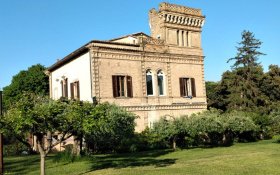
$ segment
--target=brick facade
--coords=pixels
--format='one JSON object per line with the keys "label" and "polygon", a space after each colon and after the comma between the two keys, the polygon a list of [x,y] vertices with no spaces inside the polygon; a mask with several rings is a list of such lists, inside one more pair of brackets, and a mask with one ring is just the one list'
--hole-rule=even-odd
{"label": "brick facade", "polygon": [[[151,31],[151,37],[143,33],[138,33],[106,41],[92,41],[83,46],[49,68],[51,96],[53,98],[61,96],[54,90],[59,91],[59,85],[57,82],[71,74],[66,71],[80,71],[78,70],[70,70],[65,69],[62,74],[58,71],[71,64],[74,60],[88,55],[88,65],[85,65],[90,71],[89,85],[92,91],[87,93],[92,95],[87,99],[92,98],[98,102],[106,102],[115,103],[138,115],[136,131],[140,131],[151,125],[162,116],[167,115],[171,115],[177,117],[181,115],[188,115],[192,113],[201,111],[206,109],[206,97],[204,77],[204,57],[201,45],[201,31],[204,20],[200,10],[166,3],[161,3],[159,7],[159,12],[154,9],[149,12]],[[80,81],[80,92],[87,83]],[[76,77],[75,82],[79,81],[79,76]],[[180,78],[185,80],[180,83]],[[81,100],[85,100],[81,96]]]}

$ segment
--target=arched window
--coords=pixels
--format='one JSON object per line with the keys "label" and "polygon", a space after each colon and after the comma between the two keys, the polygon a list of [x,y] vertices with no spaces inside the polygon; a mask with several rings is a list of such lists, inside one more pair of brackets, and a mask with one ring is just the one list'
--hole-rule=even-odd
{"label": "arched window", "polygon": [[162,71],[163,70],[159,70],[157,73],[157,77],[158,87],[158,93],[160,96],[164,95],[164,82],[165,78],[164,80],[164,75]]}
{"label": "arched window", "polygon": [[153,75],[151,70],[149,68],[146,72],[146,81],[147,95],[153,95]]}

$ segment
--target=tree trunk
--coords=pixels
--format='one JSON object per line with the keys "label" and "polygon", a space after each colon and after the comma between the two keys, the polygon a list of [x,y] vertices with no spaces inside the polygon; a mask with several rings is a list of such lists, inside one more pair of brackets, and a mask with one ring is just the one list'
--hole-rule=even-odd
{"label": "tree trunk", "polygon": [[176,137],[174,137],[173,140],[173,149],[176,150]]}
{"label": "tree trunk", "polygon": [[83,136],[81,136],[80,139],[79,152],[80,156],[83,149]]}
{"label": "tree trunk", "polygon": [[79,156],[80,156],[80,138],[78,136],[74,136],[74,142],[72,150],[72,155]]}
{"label": "tree trunk", "polygon": [[44,175],[45,175],[45,159],[46,155],[43,153],[44,154],[40,153],[40,159],[41,157],[40,162],[40,169],[41,173],[39,174]]}
{"label": "tree trunk", "polygon": [[44,175],[45,175],[45,160],[46,154],[44,148],[44,139],[43,141],[44,137],[43,134],[37,134],[36,137],[37,135],[37,139],[36,141],[37,145],[40,155],[40,171],[41,173],[39,174]]}

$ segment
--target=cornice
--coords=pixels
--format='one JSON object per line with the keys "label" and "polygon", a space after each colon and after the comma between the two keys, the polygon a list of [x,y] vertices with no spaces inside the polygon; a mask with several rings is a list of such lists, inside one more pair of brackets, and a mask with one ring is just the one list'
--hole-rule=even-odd
{"label": "cornice", "polygon": [[128,111],[142,111],[159,110],[172,110],[189,109],[205,109],[207,108],[207,104],[205,103],[199,103],[195,104],[186,103],[184,104],[165,105],[158,105],[140,106],[121,106],[124,108]]}
{"label": "cornice", "polygon": [[170,54],[162,54],[150,52],[149,53],[143,52],[139,52],[144,54],[127,53],[123,52],[109,52],[106,50],[98,50],[98,53],[93,50],[91,51],[93,56],[96,57],[103,59],[110,59],[123,60],[138,61],[157,62],[175,63],[179,63],[186,64],[184,63],[191,64],[196,64],[200,65],[203,64],[203,56],[191,55]]}
{"label": "cornice", "polygon": [[193,15],[198,16],[202,16],[202,13],[200,9],[197,9],[184,6],[177,5],[164,2],[159,5],[159,11],[167,11],[179,13]]}

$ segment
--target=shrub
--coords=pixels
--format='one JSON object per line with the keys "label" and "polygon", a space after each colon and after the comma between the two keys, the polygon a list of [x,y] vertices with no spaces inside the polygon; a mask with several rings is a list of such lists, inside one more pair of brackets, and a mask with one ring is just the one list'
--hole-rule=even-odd
{"label": "shrub", "polygon": [[29,152],[29,150],[27,146],[20,142],[16,141],[11,144],[5,145],[4,144],[3,151],[3,155],[6,156],[13,156],[17,155],[28,154]]}
{"label": "shrub", "polygon": [[85,138],[88,148],[93,152],[100,152],[104,153],[109,152],[116,152],[120,151],[121,152],[125,150],[123,147],[127,141],[127,139],[133,137],[135,124],[135,120],[136,116],[132,113],[125,111],[124,109],[113,104],[106,103],[102,103],[97,105],[92,112],[91,117],[86,118],[83,126],[86,134]]}
{"label": "shrub", "polygon": [[223,119],[224,121],[223,122],[225,126],[225,130],[228,132],[232,133],[233,135],[238,141],[243,142],[252,141],[256,141],[257,139],[257,134],[255,134],[259,131],[259,127],[256,125],[255,124],[252,119],[246,116],[243,112],[234,111],[224,115]]}

